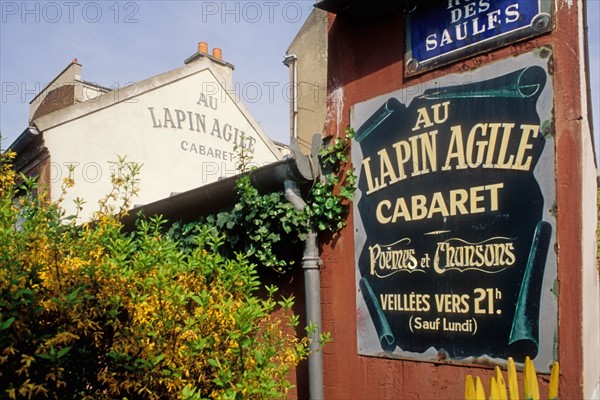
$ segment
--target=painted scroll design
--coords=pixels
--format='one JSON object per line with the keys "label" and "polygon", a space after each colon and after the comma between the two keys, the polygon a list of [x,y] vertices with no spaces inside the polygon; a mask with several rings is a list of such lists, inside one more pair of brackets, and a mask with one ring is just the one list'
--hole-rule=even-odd
{"label": "painted scroll design", "polygon": [[389,324],[373,291],[370,284],[365,278],[361,278],[359,285],[364,297],[365,302],[373,321],[382,349],[386,352],[393,352],[396,346],[395,341],[396,341]]}
{"label": "painted scroll design", "polygon": [[524,355],[528,355],[533,358],[537,355],[539,343],[539,324],[540,300],[545,267],[552,230],[551,225],[545,221],[541,221],[537,224],[525,272],[519,294],[509,339],[510,351],[517,356],[516,361],[524,362]]}

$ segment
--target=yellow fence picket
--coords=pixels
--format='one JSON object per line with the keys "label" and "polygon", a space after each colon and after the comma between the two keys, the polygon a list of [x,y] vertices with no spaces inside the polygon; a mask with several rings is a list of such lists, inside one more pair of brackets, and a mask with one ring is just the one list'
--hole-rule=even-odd
{"label": "yellow fence picket", "polygon": [[524,399],[529,400],[539,400],[540,396],[536,373],[535,372],[535,367],[528,355],[525,360],[524,371],[524,388],[523,395]]}
{"label": "yellow fence picket", "polygon": [[470,374],[466,376],[465,389],[465,400],[474,400],[475,398],[475,386],[473,378]]}
{"label": "yellow fence picket", "polygon": [[484,391],[481,379],[479,377],[475,377],[475,399],[478,400],[486,400],[485,397],[485,391]]}
{"label": "yellow fence picket", "polygon": [[[488,388],[489,395],[488,400],[519,400],[519,385],[514,360],[509,356],[507,370],[508,394],[507,393],[507,387],[502,372],[499,367],[495,367],[494,376],[490,377]],[[528,357],[526,357],[523,372],[523,381],[522,392],[524,400],[540,400],[540,392],[534,362]],[[486,399],[485,392],[480,378],[467,375],[465,383],[465,400],[482,399]],[[548,391],[548,400],[558,400],[558,391],[560,370],[558,362],[553,362]]]}
{"label": "yellow fence picket", "polygon": [[517,378],[516,369],[513,358],[509,356],[508,363],[508,376],[509,396],[510,400],[520,400],[519,393],[518,381]]}
{"label": "yellow fence picket", "polygon": [[508,400],[506,384],[502,373],[499,367],[497,365],[495,368],[495,379],[497,383],[499,392],[499,395],[498,399],[501,400]]}
{"label": "yellow fence picket", "polygon": [[491,377],[489,383],[489,399],[492,400],[498,400],[500,397],[499,387],[497,381],[495,377]]}
{"label": "yellow fence picket", "polygon": [[549,387],[549,391],[548,396],[549,400],[558,400],[558,392],[559,380],[560,370],[559,363],[554,361],[552,369]]}

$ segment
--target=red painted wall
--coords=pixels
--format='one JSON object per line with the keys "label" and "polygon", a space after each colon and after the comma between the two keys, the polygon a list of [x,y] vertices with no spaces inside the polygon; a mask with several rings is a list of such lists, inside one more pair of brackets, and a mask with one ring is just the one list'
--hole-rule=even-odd
{"label": "red painted wall", "polygon": [[[349,124],[351,107],[355,104],[386,93],[453,73],[466,71],[506,57],[524,53],[543,45],[553,46],[554,78],[554,105],[556,128],[556,183],[558,211],[557,222],[559,301],[559,337],[558,358],[561,365],[560,398],[581,399],[583,395],[581,374],[583,361],[581,309],[582,305],[581,244],[582,198],[581,133],[582,106],[579,93],[581,75],[578,28],[578,5],[556,0],[555,29],[551,33],[449,65],[409,79],[404,78],[404,19],[399,15],[360,25],[330,14],[328,68],[328,93],[344,88],[341,121],[331,118],[327,131],[332,135],[343,134],[343,128]],[[359,356],[357,352],[353,218],[350,214],[348,224],[338,239],[323,245],[322,294],[323,329],[331,332],[335,341],[324,348],[326,399],[409,399],[460,398],[464,397],[464,379],[468,373],[487,379],[492,369]],[[548,376],[540,376],[542,398],[546,397]],[[332,115],[340,103],[330,101],[329,110]]]}

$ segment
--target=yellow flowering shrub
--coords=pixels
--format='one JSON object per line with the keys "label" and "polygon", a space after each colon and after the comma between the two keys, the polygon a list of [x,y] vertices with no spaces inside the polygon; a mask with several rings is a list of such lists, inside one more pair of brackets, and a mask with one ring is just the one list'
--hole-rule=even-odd
{"label": "yellow flowering shrub", "polygon": [[35,182],[27,180],[17,187],[11,165],[12,154],[4,153],[0,158],[0,398],[105,399],[260,399],[283,398],[291,385],[287,379],[288,372],[307,354],[307,338],[299,339],[293,334],[298,318],[291,313],[292,299],[275,299],[276,287],[268,287],[264,296],[256,295],[260,285],[255,266],[240,254],[228,259],[220,251],[226,240],[213,229],[197,227],[184,238],[165,233],[165,221],[159,217],[139,221],[135,232],[125,233],[119,220],[137,189],[138,166],[120,160],[113,180],[114,190],[102,201],[93,223],[75,224],[76,219],[64,216],[59,204],[47,202],[36,193]]}

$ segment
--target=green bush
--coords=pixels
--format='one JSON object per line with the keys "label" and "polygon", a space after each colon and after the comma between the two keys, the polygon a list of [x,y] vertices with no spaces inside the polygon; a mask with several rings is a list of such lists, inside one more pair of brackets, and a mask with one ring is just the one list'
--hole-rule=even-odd
{"label": "green bush", "polygon": [[209,228],[189,227],[184,235],[164,234],[166,221],[158,217],[139,221],[134,233],[123,233],[120,218],[137,189],[138,166],[120,160],[113,182],[115,188],[102,202],[93,222],[77,226],[76,219],[64,216],[59,205],[38,197],[35,183],[26,179],[22,185],[16,185],[11,165],[13,154],[4,153],[0,161],[0,398],[109,399],[119,398],[170,399],[250,399],[283,398],[291,385],[287,379],[288,371],[307,355],[307,339],[298,339],[293,331],[299,319],[291,313],[292,299],[275,300],[276,287],[268,287],[266,296],[258,296],[259,283],[255,266],[242,253],[226,257],[224,236]]}

